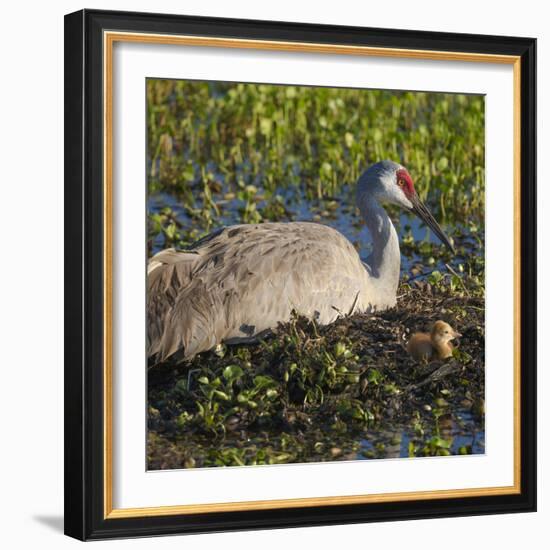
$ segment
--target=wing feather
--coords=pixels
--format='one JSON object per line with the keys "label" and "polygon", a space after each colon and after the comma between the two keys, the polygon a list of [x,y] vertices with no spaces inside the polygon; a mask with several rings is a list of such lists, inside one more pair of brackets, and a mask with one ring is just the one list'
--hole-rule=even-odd
{"label": "wing feather", "polygon": [[330,323],[342,311],[360,308],[363,302],[357,299],[368,283],[368,277],[355,249],[343,235],[328,226],[304,222],[235,225],[218,231],[194,244],[189,251],[166,250],[154,256],[150,262],[148,307],[150,351],[160,361],[179,353],[189,358],[224,341],[247,341],[289,319],[292,310],[307,316],[318,318],[321,323]]}

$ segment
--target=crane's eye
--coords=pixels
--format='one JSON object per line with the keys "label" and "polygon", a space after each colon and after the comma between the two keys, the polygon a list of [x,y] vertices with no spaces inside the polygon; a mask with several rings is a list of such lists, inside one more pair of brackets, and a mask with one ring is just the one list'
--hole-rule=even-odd
{"label": "crane's eye", "polygon": [[405,184],[405,180],[403,179],[399,179],[398,182],[398,186],[403,187]]}

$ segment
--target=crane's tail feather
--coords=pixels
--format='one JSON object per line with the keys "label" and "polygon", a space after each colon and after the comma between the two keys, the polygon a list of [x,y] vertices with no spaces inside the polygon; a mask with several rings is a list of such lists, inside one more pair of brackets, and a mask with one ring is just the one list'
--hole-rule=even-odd
{"label": "crane's tail feather", "polygon": [[194,252],[180,252],[173,249],[167,249],[153,256],[148,264],[147,291],[147,354],[150,362],[158,362],[158,357],[161,347],[161,343],[165,327],[166,318],[176,301],[178,294],[191,283],[193,270],[199,258],[198,254]]}

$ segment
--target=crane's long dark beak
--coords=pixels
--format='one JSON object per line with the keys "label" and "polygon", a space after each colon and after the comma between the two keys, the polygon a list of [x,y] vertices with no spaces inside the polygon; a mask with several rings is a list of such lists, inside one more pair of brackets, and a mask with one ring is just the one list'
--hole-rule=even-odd
{"label": "crane's long dark beak", "polygon": [[417,194],[415,193],[409,199],[413,205],[412,210],[417,216],[421,218],[424,222],[435,234],[439,238],[441,242],[445,244],[454,255],[455,251],[453,246],[439,225],[425,205],[421,202]]}

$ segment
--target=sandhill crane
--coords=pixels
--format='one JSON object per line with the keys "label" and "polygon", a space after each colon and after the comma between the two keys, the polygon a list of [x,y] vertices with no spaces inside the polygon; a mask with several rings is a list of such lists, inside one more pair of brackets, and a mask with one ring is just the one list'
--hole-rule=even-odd
{"label": "sandhill crane", "polygon": [[153,256],[148,264],[147,330],[149,363],[155,364],[169,359],[188,359],[221,343],[251,342],[291,317],[293,311],[326,325],[332,322],[340,315],[386,309],[395,305],[400,272],[400,252],[398,236],[390,218],[380,204],[392,203],[418,215],[453,252],[453,247],[434,218],[418,197],[411,177],[404,167],[392,161],[381,161],[368,168],[357,181],[357,204],[372,237],[372,251],[365,264],[351,243],[339,232],[325,225],[309,222],[270,223],[235,225],[214,231],[185,250],[166,249]]}

